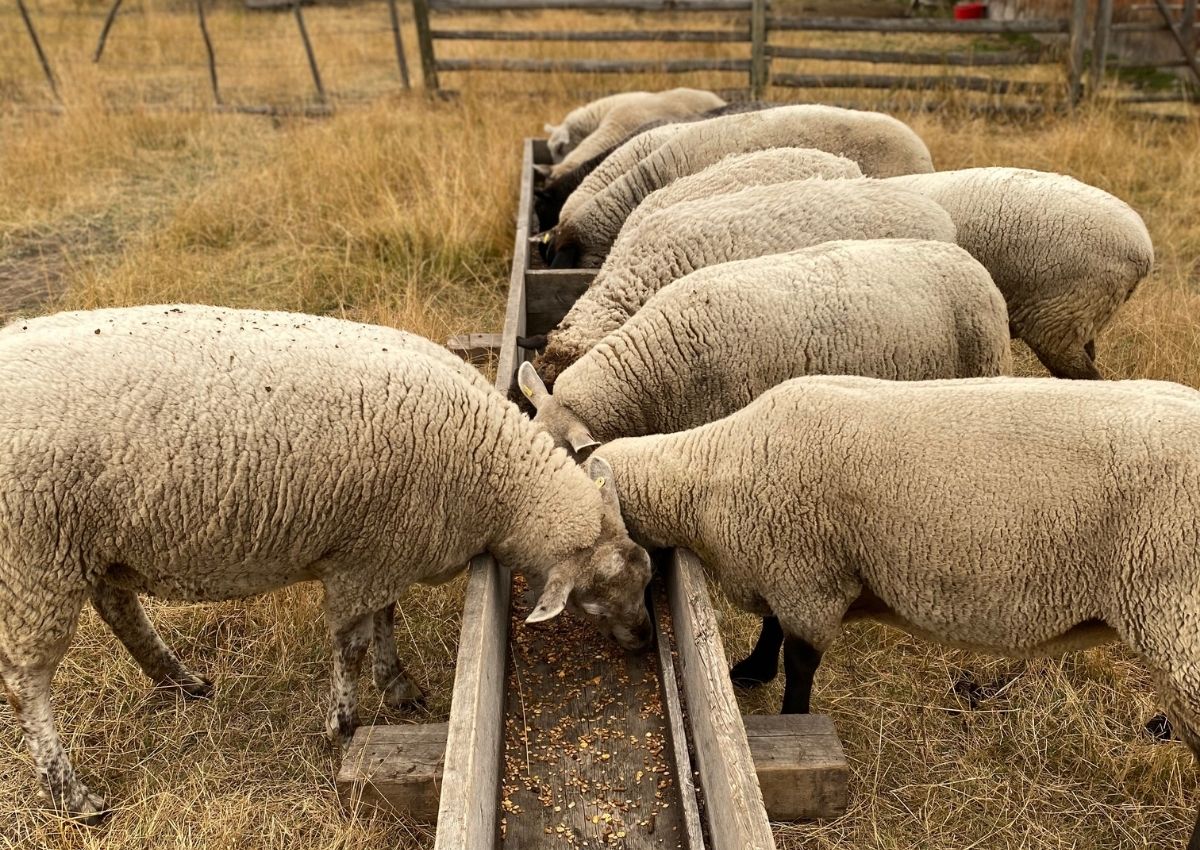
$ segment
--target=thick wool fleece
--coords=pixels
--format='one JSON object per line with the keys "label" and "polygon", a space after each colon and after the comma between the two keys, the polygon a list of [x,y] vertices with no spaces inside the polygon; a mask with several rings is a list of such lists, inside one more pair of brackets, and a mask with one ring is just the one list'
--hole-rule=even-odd
{"label": "thick wool fleece", "polygon": [[1200,393],[1174,384],[1146,381],[1092,383],[1006,378],[911,383],[844,377],[808,377],[786,382],[731,417],[682,433],[617,440],[595,453],[611,465],[630,532],[646,544],[692,548],[735,603],[753,614],[776,614],[785,632],[826,650],[845,621],[869,615],[940,643],[1016,656],[1056,653],[1117,636],[1145,659],[1184,740],[1196,751],[1200,742],[1199,579],[1195,554],[1200,545]]}
{"label": "thick wool fleece", "polygon": [[813,148],[851,158],[869,178],[934,171],[925,143],[905,124],[884,114],[817,105],[800,105],[718,117],[690,124],[583,204],[564,211],[555,236],[555,252],[577,253],[598,266],[630,213],[647,195],[686,175],[697,173],[731,154],[781,147]]}
{"label": "thick wool fleece", "polygon": [[732,193],[749,187],[809,179],[850,179],[862,177],[862,171],[856,163],[844,157],[810,148],[780,147],[744,154],[731,155],[695,174],[683,177],[650,194],[633,211],[622,225],[621,232],[634,229],[651,214],[678,203]]}
{"label": "thick wool fleece", "polygon": [[634,135],[615,149],[587,175],[565,201],[560,212],[560,218],[566,218],[644,158],[678,134],[688,123],[674,122],[656,126]]}
{"label": "thick wool fleece", "polygon": [[560,176],[626,138],[637,128],[649,122],[664,119],[672,121],[688,118],[724,105],[723,99],[709,91],[687,88],[677,88],[659,92],[642,92],[602,99],[604,106],[598,121],[592,124],[596,109],[588,110],[587,120],[572,119],[571,113],[564,122],[564,127],[569,125],[568,133],[572,139],[587,126],[593,127],[562,153],[563,157],[551,170],[551,177]]}
{"label": "thick wool fleece", "polygon": [[1014,334],[1025,340],[1053,375],[1072,378],[1100,378],[1094,363],[1094,340],[1151,269],[1155,252],[1142,218],[1125,203],[1106,192],[1063,175],[1011,168],[979,168],[892,178],[885,182],[919,192],[945,207],[956,224],[958,243],[985,265],[1006,299]]}
{"label": "thick wool fleece", "polygon": [[547,348],[534,362],[548,386],[567,367],[610,332],[616,330],[659,289],[693,271],[715,264],[796,250],[832,240],[906,238],[954,242],[954,226],[941,206],[916,193],[871,181],[811,180],[747,188],[735,193],[673,205],[647,218],[637,230],[623,235],[588,290],[577,301],[548,340]]}
{"label": "thick wool fleece", "polygon": [[912,240],[835,241],[794,252],[711,266],[688,275],[651,296],[643,308],[558,377],[553,399],[586,425],[593,438],[604,443],[621,437],[685,430],[727,416],[783,381],[808,374],[847,374],[901,380],[994,376],[1012,372],[1005,302],[984,268],[964,250],[950,243]]}

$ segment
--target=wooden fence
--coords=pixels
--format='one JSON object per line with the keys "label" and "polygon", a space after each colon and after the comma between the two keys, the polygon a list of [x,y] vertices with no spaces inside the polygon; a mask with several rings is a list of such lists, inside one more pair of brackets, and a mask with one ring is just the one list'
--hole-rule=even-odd
{"label": "wooden fence", "polygon": [[[426,87],[439,88],[439,72],[500,72],[649,73],[731,72],[746,75],[745,89],[751,97],[762,97],[771,86],[801,89],[865,89],[918,90],[944,88],[998,95],[1046,96],[1064,84],[1008,78],[982,73],[965,73],[962,69],[1013,69],[1062,63],[1065,52],[1065,95],[1071,104],[1104,86],[1109,33],[1124,31],[1171,32],[1181,50],[1181,58],[1163,65],[1189,68],[1196,83],[1200,84],[1195,35],[1196,0],[1185,0],[1182,18],[1177,23],[1163,0],[1156,0],[1162,21],[1112,24],[1112,0],[1099,0],[1094,29],[1089,30],[1089,0],[1072,0],[1069,18],[1036,20],[956,20],[945,18],[868,18],[784,16],[771,14],[768,0],[412,0]],[[438,58],[445,43],[462,41],[608,43],[654,42],[744,45],[743,55],[735,57],[674,58],[657,60],[493,57]],[[672,16],[682,13],[741,13],[728,28],[545,30],[453,27],[454,14],[533,11],[634,11]],[[816,31],[829,33],[934,34],[974,37],[994,35],[1033,36],[1019,47],[998,51],[965,49],[923,50],[871,50],[782,45],[777,37],[783,33]],[[778,67],[794,59],[893,66],[924,66],[914,73],[796,73]],[[946,68],[946,73],[930,74],[930,67]],[[1090,79],[1087,68],[1089,47],[1092,51]],[[1188,97],[1184,89],[1176,97]]]}

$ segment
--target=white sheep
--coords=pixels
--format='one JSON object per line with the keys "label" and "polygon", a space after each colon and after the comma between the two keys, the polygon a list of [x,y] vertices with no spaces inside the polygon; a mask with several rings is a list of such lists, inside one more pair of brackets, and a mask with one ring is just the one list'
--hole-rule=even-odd
{"label": "white sheep", "polygon": [[7,397],[0,417],[0,674],[49,797],[57,807],[90,823],[102,819],[106,802],[77,779],[57,736],[50,705],[50,678],[67,649],[82,605],[88,598],[152,679],[188,690],[205,686],[162,642],[138,602],[138,592],[186,601],[213,601],[262,593],[300,581],[322,581],[333,649],[333,693],[327,728],[334,741],[346,741],[355,727],[356,683],[376,615],[412,584],[448,581],[481,551],[534,576],[545,589],[531,622],[557,616],[570,596],[623,646],[642,646],[651,635],[642,595],[650,573],[648,555],[627,538],[611,489],[599,489],[565,453],[496,392],[481,390],[450,367],[409,349],[392,350],[382,329],[348,323],[344,334],[307,331],[308,317],[265,328],[252,316],[227,328],[193,326],[189,312],[143,306],[112,322],[90,320],[89,313],[19,323],[0,334],[0,375]]}
{"label": "white sheep", "polygon": [[[554,267],[567,267],[579,262],[597,266],[607,253],[629,214],[648,194],[682,177],[700,171],[729,155],[777,147],[807,147],[838,154],[856,162],[865,176],[880,177],[933,171],[933,165],[925,144],[906,124],[884,114],[817,105],[798,105],[718,117],[690,124],[579,205],[569,198],[551,240],[550,258]],[[594,172],[579,188],[588,186]]]}
{"label": "white sheep", "polygon": [[1119,638],[1145,661],[1180,736],[1200,756],[1200,575],[1196,559],[1200,537],[1200,393],[1177,385],[1153,381],[1078,382],[1025,378],[900,382],[841,376],[799,378],[782,384],[726,419],[681,433],[620,439],[600,448],[590,462],[590,474],[611,478],[617,486],[628,530],[642,545],[691,548],[735,605],[758,615],[776,615],[786,636],[784,713],[808,711],[813,674],[845,622],[870,617],[946,645],[1018,657],[1055,655]]}
{"label": "white sheep", "polygon": [[913,240],[832,241],[798,251],[715,265],[695,271],[663,288],[617,330],[604,338],[559,376],[550,397],[531,363],[522,364],[518,385],[536,408],[535,422],[546,427],[559,445],[578,451],[621,437],[681,431],[730,415],[782,381],[808,374],[849,374],[901,380],[989,376],[1011,373],[1011,353],[1005,302],[985,269],[964,250],[946,242]]}
{"label": "white sheep", "polygon": [[956,224],[958,242],[984,264],[1005,296],[1014,333],[1027,342],[1044,365],[1058,378],[1100,379],[1095,363],[1095,338],[1152,268],[1155,250],[1141,217],[1122,201],[1108,193],[1064,175],[1012,168],[976,168],[891,178],[888,183],[922,193],[945,208]]}
{"label": "white sheep", "polygon": [[862,171],[856,163],[844,157],[809,148],[779,147],[743,154],[731,155],[694,174],[683,177],[650,194],[635,208],[622,225],[622,231],[636,229],[644,219],[656,212],[678,203],[732,193],[748,187],[810,179],[853,179],[862,177]]}
{"label": "white sheep", "polygon": [[647,217],[635,231],[623,233],[589,288],[575,303],[558,327],[548,335],[546,348],[533,363],[551,386],[559,373],[636,312],[654,292],[689,273],[705,266],[785,252],[839,239],[910,238],[954,242],[954,227],[946,211],[922,195],[878,182],[827,180],[805,180],[747,188],[738,192],[676,204]]}
{"label": "white sheep", "polygon": [[682,87],[658,92],[632,92],[605,97],[572,111],[558,127],[547,125],[550,152],[555,164],[550,171],[551,177],[557,177],[628,137],[631,132],[650,121],[683,119],[725,105],[724,99],[708,91]]}

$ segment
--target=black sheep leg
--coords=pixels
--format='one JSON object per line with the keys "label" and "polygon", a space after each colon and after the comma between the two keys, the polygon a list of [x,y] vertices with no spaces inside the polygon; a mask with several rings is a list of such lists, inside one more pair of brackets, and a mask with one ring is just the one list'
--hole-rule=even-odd
{"label": "black sheep leg", "polygon": [[750,655],[733,666],[730,673],[732,683],[738,688],[754,688],[770,682],[777,675],[779,654],[784,642],[784,635],[778,619],[773,616],[763,618],[760,635]]}
{"label": "black sheep leg", "polygon": [[785,689],[781,714],[809,714],[811,692],[815,673],[821,661],[822,653],[802,638],[787,636],[784,642]]}

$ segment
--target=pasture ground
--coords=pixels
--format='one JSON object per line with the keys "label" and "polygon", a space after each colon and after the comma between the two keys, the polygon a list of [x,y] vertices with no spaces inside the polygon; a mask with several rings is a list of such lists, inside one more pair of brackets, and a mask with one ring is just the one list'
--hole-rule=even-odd
{"label": "pasture ground", "polygon": [[[319,121],[159,111],[148,97],[112,111],[103,105],[100,81],[80,72],[63,115],[29,108],[25,84],[0,85],[0,289],[74,308],[184,301],[309,311],[403,326],[442,341],[449,333],[499,329],[507,278],[521,140],[583,98],[564,80],[536,99],[473,82],[453,101],[383,95]],[[1153,743],[1141,728],[1158,706],[1138,661],[1120,649],[1089,650],[1060,661],[1012,662],[939,649],[881,627],[849,628],[819,673],[813,705],[835,718],[853,767],[851,811],[837,822],[778,826],[780,848],[1129,848],[1181,846],[1194,814],[1197,773],[1183,745]],[[118,810],[103,830],[78,829],[41,809],[17,728],[7,707],[0,707],[0,848],[411,848],[430,846],[431,828],[340,809],[331,783],[337,761],[321,734],[329,660],[316,587],[298,587],[264,598],[206,606],[152,605],[152,616],[169,643],[218,685],[212,702],[186,704],[150,690],[130,658],[89,611],[56,681],[55,697],[62,733],[83,777],[110,795]],[[1144,215],[1159,253],[1155,271],[1099,341],[1100,366],[1113,378],[1150,377],[1200,384],[1200,123],[1150,122],[1104,108],[1021,123],[976,118],[952,105],[941,112],[902,114],[926,140],[940,169],[1005,164],[1065,172],[1118,194]],[[428,710],[398,716],[381,709],[364,681],[364,721],[419,722],[447,717],[462,582],[413,591],[400,607],[400,650],[429,697]],[[723,605],[722,624],[731,658],[745,653],[757,632],[754,620]],[[781,697],[777,686],[744,698],[746,711],[772,711]],[[17,50],[28,48],[9,40],[0,56],[0,75],[17,80]],[[970,671],[984,699],[972,710],[962,671]],[[1042,374],[1023,351],[1022,371]]]}

